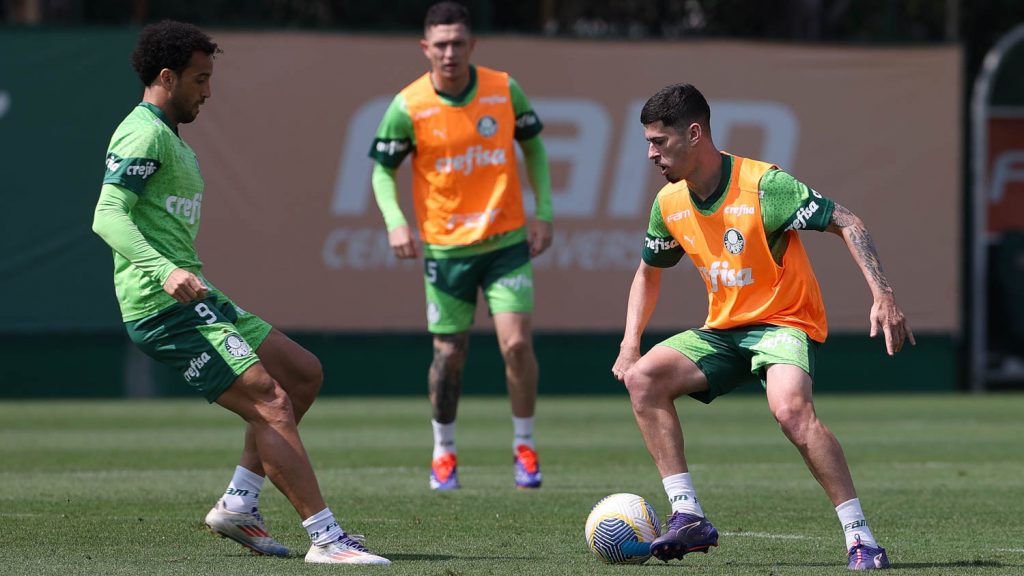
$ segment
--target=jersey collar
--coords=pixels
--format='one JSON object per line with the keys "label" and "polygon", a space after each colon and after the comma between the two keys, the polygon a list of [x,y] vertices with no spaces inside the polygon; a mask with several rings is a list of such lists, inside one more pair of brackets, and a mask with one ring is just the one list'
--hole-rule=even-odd
{"label": "jersey collar", "polygon": [[172,126],[167,119],[167,118],[163,111],[158,107],[148,102],[141,102],[138,106],[146,108],[159,118],[159,119],[173,131],[175,135],[178,135],[178,131],[176,127]]}
{"label": "jersey collar", "polygon": [[442,92],[435,87],[434,89],[436,94],[449,105],[460,106],[466,103],[470,96],[474,94],[477,86],[477,71],[474,65],[469,65],[470,79],[465,89],[458,95],[452,95]]}
{"label": "jersey collar", "polygon": [[721,175],[720,180],[713,194],[705,200],[701,200],[690,192],[691,200],[697,208],[703,211],[713,211],[728,189],[730,184],[733,162],[733,157],[726,153],[721,153]]}

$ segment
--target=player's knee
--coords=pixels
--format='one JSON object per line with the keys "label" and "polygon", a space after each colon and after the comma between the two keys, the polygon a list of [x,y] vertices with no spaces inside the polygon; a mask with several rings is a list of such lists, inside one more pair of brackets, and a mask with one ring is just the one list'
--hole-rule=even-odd
{"label": "player's knee", "polygon": [[280,425],[294,420],[294,416],[291,401],[288,395],[278,382],[267,373],[263,371],[246,379],[244,383],[254,408],[255,419],[259,422],[271,425]]}
{"label": "player's knee", "polygon": [[631,401],[635,409],[639,409],[650,404],[654,401],[655,381],[651,374],[635,366],[625,374],[624,381],[625,386],[630,395]]}
{"label": "player's knee", "polygon": [[785,435],[795,444],[799,446],[806,444],[809,436],[817,422],[813,408],[808,405],[800,403],[787,403],[773,408],[773,415]]}
{"label": "player's knee", "polygon": [[533,352],[532,345],[529,339],[516,337],[503,342],[501,349],[503,357],[507,363],[519,363],[527,360],[532,356]]}

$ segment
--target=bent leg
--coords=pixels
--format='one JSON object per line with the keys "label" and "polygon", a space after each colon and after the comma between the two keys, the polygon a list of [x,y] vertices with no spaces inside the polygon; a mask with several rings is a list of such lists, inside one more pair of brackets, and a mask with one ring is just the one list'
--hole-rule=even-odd
{"label": "bent leg", "polygon": [[834,506],[857,497],[851,475],[841,446],[830,430],[817,418],[812,399],[812,381],[807,372],[796,366],[785,364],[778,364],[768,367],[766,390],[769,407],[785,435],[797,448],[814,477],[824,489]]}
{"label": "bent leg", "polygon": [[241,416],[248,424],[252,438],[266,474],[274,484],[290,501],[302,519],[309,518],[326,507],[308,457],[299,435],[292,402],[282,387],[260,363],[249,368],[217,399],[217,403]]}
{"label": "bent leg", "polygon": [[680,352],[667,346],[655,346],[636,363],[625,375],[625,383],[629,393],[635,417],[646,445],[662,477],[688,472],[684,452],[683,434],[673,400],[683,395],[708,389],[707,379],[695,363]]}
{"label": "bent leg", "polygon": [[[323,373],[321,364],[317,357],[275,328],[268,335],[256,350],[264,368],[274,380],[278,382],[290,399],[295,421],[297,425],[317,397],[323,382]],[[243,451],[239,465],[262,477],[266,474],[253,435],[252,426],[247,426]]]}
{"label": "bent leg", "polygon": [[493,316],[500,350],[505,363],[505,372],[512,413],[516,418],[528,418],[534,416],[538,386],[539,370],[533,346],[531,314],[526,313],[498,313]]}

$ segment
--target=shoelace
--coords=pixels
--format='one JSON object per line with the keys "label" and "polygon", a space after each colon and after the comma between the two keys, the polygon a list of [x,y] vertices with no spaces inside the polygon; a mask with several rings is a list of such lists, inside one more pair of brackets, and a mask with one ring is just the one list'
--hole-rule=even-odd
{"label": "shoelace", "polygon": [[365,553],[369,553],[369,550],[361,543],[365,540],[365,536],[360,534],[351,534],[343,533],[341,537],[337,541],[349,547]]}

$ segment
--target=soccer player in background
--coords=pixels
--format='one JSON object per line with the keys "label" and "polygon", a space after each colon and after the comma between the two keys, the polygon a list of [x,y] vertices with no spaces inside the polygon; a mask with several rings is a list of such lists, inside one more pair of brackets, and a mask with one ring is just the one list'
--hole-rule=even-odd
{"label": "soccer player in background", "polygon": [[[615,377],[625,382],[639,428],[661,476],[673,510],[666,533],[652,542],[652,555],[666,561],[717,545],[718,533],[704,515],[686,464],[682,431],[673,400],[687,394],[705,403],[759,377],[765,388],[768,407],[834,505],[845,534],[849,570],[888,568],[886,552],[876,541],[863,514],[843,451],[832,432],[817,419],[811,395],[816,351],[827,335],[826,315],[818,284],[798,234],[799,230],[828,231],[842,237],[867,282],[874,300],[870,313],[871,337],[883,333],[888,354],[893,356],[913,336],[883,271],[872,239],[858,216],[771,164],[720,152],[711,139],[709,107],[703,95],[689,84],[667,86],[648,100],[640,113],[650,157],[669,183],[659,192],[653,205],[643,255],[629,294],[624,338],[612,370]],[[687,253],[706,283],[710,312],[704,326],[674,335],[640,356],[640,338],[659,298],[661,269],[675,265]]]}
{"label": "soccer player in background", "polygon": [[[514,479],[518,488],[537,488],[543,482],[532,436],[539,371],[532,344],[533,276],[531,260],[549,247],[553,233],[550,182],[546,152],[540,134],[542,125],[519,85],[506,73],[469,64],[476,41],[471,35],[469,10],[456,2],[441,2],[428,8],[421,47],[431,69],[396,95],[381,121],[370,155],[376,162],[371,182],[388,231],[389,243],[398,259],[412,259],[424,255],[427,323],[433,338],[434,355],[428,374],[434,445],[429,485],[434,490],[458,489],[455,423],[468,344],[478,290],[482,290],[494,320],[500,350],[504,360],[514,428],[513,451]],[[422,247],[414,236],[397,202],[396,170],[408,154],[412,153],[413,199]],[[529,180],[536,196],[536,218],[526,223],[514,147],[517,141],[523,153]]]}
{"label": "soccer player in background", "polygon": [[262,319],[239,308],[203,275],[194,242],[199,226],[205,191],[196,155],[180,136],[178,126],[194,121],[201,106],[210,95],[215,53],[221,52],[208,36],[191,24],[167,21],[144,28],[130,59],[145,88],[142,102],[130,112],[112,136],[106,158],[106,170],[94,217],[93,230],[113,249],[115,289],[125,325],[133,342],[149,356],[176,369],[196,392],[241,416],[247,424],[241,460],[224,495],[204,519],[210,529],[262,555],[288,556],[289,550],[268,535],[257,502],[266,475],[298,511],[312,541],[304,560],[317,563],[389,564],[388,559],[370,553],[357,538],[344,533],[324,500],[296,426],[317,395],[324,377],[318,359]]}

